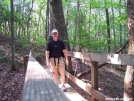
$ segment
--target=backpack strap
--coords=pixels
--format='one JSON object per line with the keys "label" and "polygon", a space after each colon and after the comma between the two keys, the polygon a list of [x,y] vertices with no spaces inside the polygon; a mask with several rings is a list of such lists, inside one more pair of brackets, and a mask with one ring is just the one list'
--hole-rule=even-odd
{"label": "backpack strap", "polygon": [[[54,58],[54,63],[56,67],[56,59],[55,61],[56,57],[52,57]],[[61,57],[58,57],[58,66],[59,64],[59,59],[61,59]]]}

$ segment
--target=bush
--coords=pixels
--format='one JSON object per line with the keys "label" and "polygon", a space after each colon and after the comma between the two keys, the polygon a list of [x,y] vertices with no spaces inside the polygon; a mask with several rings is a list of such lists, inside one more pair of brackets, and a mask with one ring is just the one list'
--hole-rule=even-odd
{"label": "bush", "polygon": [[21,49],[26,49],[30,47],[30,45],[28,41],[26,40],[16,40],[15,43],[16,48],[20,50]]}
{"label": "bush", "polygon": [[36,46],[45,46],[46,44],[46,42],[44,38],[40,37],[36,38],[36,40],[32,43]]}

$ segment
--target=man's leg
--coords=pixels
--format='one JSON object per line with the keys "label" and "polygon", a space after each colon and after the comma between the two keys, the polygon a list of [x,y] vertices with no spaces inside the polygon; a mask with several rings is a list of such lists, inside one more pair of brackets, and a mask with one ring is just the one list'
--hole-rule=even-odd
{"label": "man's leg", "polygon": [[62,86],[62,90],[65,91],[66,91],[65,84],[64,86],[65,80],[65,66],[63,58],[61,58],[59,62],[58,68],[60,73],[60,77]]}
{"label": "man's leg", "polygon": [[50,58],[50,63],[51,67],[50,70],[53,74],[53,78],[55,83],[58,84],[58,73],[57,66],[55,66],[54,58]]}
{"label": "man's leg", "polygon": [[60,77],[62,86],[60,87],[62,87],[62,91],[66,92],[67,90],[64,84],[65,82],[65,71],[63,70],[58,71],[60,72]]}
{"label": "man's leg", "polygon": [[54,71],[53,74],[53,78],[56,84],[58,84],[58,78],[57,71]]}
{"label": "man's leg", "polygon": [[65,80],[65,74],[64,70],[59,70],[60,74],[61,78],[60,76],[62,86],[64,86]]}

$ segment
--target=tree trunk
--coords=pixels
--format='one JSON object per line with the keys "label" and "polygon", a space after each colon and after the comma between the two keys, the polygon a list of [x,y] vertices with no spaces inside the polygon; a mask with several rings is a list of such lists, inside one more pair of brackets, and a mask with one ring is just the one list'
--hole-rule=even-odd
{"label": "tree trunk", "polygon": [[[23,13],[22,15],[22,34],[23,38],[27,39],[26,38],[26,33],[25,20]],[[23,4],[22,12],[24,13],[25,11],[25,5]],[[23,2],[26,2],[26,0],[23,0]]]}
{"label": "tree trunk", "polygon": [[51,1],[47,0],[47,4],[46,17],[46,36],[45,37],[48,42],[49,36],[49,32],[50,34],[49,29],[50,27],[49,26],[50,20],[49,22],[50,16],[50,12],[49,14],[50,10],[50,2]]}
{"label": "tree trunk", "polygon": [[[120,48],[122,45],[122,24],[120,24]],[[119,16],[121,13],[121,8],[119,8]],[[119,4],[121,5],[121,0],[119,0]]]}
{"label": "tree trunk", "polygon": [[[134,54],[134,8],[133,4],[134,6],[134,1],[132,0],[127,0],[127,8],[128,22],[128,30],[129,34],[128,32],[129,45],[128,50],[128,54]],[[134,66],[127,66],[126,75],[125,73],[124,88],[124,101],[133,101],[134,99]]]}
{"label": "tree trunk", "polygon": [[[115,27],[114,23],[115,25],[114,20],[115,22],[114,17],[114,10],[112,5],[112,21],[113,19],[112,27],[114,39],[114,50],[115,52],[117,47],[116,46],[116,39],[115,31]],[[113,0],[110,1],[113,3]]]}
{"label": "tree trunk", "polygon": [[53,20],[54,18],[55,27],[58,31],[59,33],[59,37],[60,37],[64,40],[68,39],[67,34],[67,27],[66,26],[64,17],[63,12],[62,4],[62,0],[52,0],[51,5],[52,5],[52,9],[54,17]]}
{"label": "tree trunk", "polygon": [[29,29],[30,23],[31,18],[30,18],[33,8],[34,0],[32,0],[31,5],[32,3],[30,10],[27,21],[27,36],[29,41],[30,39],[31,38]]}
{"label": "tree trunk", "polygon": [[107,29],[107,39],[108,49],[107,47],[108,51],[109,53],[111,50],[111,46],[110,45],[111,43],[110,38],[111,40],[110,35],[110,28],[109,15],[108,8],[105,9],[106,13],[106,17]]}
{"label": "tree trunk", "polygon": [[[52,0],[51,2],[53,14],[54,16],[55,27],[58,31],[59,33],[59,37],[60,35],[61,39],[66,40],[68,40],[67,30],[67,26],[66,26],[63,12],[62,4],[62,0]],[[73,71],[71,67],[72,67],[71,64],[71,58],[69,58],[69,67],[67,69],[68,72],[72,74],[73,74]],[[69,43],[65,43],[67,47],[68,50],[70,50],[70,48]]]}
{"label": "tree trunk", "polygon": [[[90,4],[89,17],[89,22],[88,20],[89,24],[88,31],[89,33],[91,30],[91,24],[92,22],[90,17],[92,16],[92,5]],[[88,39],[89,43],[91,42],[90,36]],[[88,52],[90,52],[90,48],[88,48]]]}
{"label": "tree trunk", "polygon": [[16,70],[15,65],[15,50],[14,37],[14,11],[13,4],[13,0],[10,1],[11,5],[11,42],[12,40],[11,44],[12,50],[11,48],[12,52],[12,63],[11,68],[14,72]]}

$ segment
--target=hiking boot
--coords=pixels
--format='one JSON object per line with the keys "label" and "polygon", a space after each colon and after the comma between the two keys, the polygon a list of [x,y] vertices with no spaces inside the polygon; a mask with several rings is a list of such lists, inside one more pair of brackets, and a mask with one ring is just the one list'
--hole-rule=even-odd
{"label": "hiking boot", "polygon": [[66,92],[67,90],[65,86],[63,85],[61,89],[62,89],[62,91]]}

